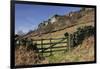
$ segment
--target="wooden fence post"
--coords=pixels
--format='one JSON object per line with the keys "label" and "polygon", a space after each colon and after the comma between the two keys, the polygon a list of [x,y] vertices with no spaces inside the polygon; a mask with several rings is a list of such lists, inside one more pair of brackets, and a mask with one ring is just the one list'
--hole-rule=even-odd
{"label": "wooden fence post", "polygon": [[50,37],[50,55],[52,55],[52,48],[51,41],[52,39]]}
{"label": "wooden fence post", "polygon": [[43,57],[43,39],[41,39],[41,43],[42,55]]}
{"label": "wooden fence post", "polygon": [[70,47],[73,47],[74,43],[73,45],[74,38],[74,34],[71,34],[70,37]]}
{"label": "wooden fence post", "polygon": [[71,41],[71,34],[69,34],[68,37],[68,50],[70,53],[70,47],[71,43],[70,45]]}
{"label": "wooden fence post", "polygon": [[[67,31],[64,35],[65,36],[67,41],[66,42],[66,52],[68,50],[69,52],[70,42],[70,35]],[[67,46],[68,46],[68,47],[67,48]]]}
{"label": "wooden fence post", "polygon": [[[69,51],[68,50],[69,44],[68,45],[69,41],[69,36],[67,36],[66,39],[66,48],[65,52]],[[68,47],[67,48],[67,46],[68,46]]]}

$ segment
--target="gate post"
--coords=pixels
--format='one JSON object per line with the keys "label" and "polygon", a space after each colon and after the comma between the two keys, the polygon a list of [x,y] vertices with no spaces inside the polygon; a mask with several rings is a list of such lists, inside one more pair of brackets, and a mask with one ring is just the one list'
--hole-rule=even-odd
{"label": "gate post", "polygon": [[43,57],[43,39],[41,39],[41,43],[42,55]]}
{"label": "gate post", "polygon": [[52,55],[52,48],[51,41],[52,39],[50,37],[50,55]]}
{"label": "gate post", "polygon": [[71,33],[70,35],[67,31],[64,35],[66,37],[67,43],[66,41],[68,48],[67,47],[66,50],[67,52],[67,48],[70,53],[70,37]]}
{"label": "gate post", "polygon": [[68,37],[68,50],[70,53],[71,47],[71,34],[69,34]]}

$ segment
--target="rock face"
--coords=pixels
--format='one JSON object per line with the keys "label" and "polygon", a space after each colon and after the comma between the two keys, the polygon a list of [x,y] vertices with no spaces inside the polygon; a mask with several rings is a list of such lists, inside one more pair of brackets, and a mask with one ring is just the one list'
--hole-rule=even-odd
{"label": "rock face", "polygon": [[68,26],[71,24],[73,24],[77,22],[78,20],[79,19],[85,15],[86,15],[86,12],[91,11],[94,9],[92,8],[81,8],[79,11],[71,12],[69,14],[61,16],[62,15],[57,15],[57,14],[52,17],[46,21],[43,22],[38,25],[38,29],[43,29],[47,28],[48,25],[52,24],[53,27],[54,25],[54,31],[56,27],[58,30],[59,28],[57,27]]}

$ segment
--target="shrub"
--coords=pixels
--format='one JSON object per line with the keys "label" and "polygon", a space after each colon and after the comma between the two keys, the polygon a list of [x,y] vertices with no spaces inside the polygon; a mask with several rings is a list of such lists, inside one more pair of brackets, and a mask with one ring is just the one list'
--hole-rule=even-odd
{"label": "shrub", "polygon": [[[91,36],[95,34],[95,28],[92,26],[84,26],[86,27],[81,27],[77,28],[77,32],[76,30],[73,34],[70,34],[70,43],[71,47],[75,47],[80,44],[82,44],[83,40],[86,38]],[[63,35],[68,36],[69,34],[67,32]]]}

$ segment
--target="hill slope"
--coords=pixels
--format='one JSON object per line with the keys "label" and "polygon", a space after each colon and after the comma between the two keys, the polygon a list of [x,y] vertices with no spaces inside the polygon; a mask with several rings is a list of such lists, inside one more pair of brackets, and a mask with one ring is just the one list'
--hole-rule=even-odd
{"label": "hill slope", "polygon": [[40,64],[55,63],[59,63],[60,61],[60,63],[75,62],[80,62],[84,61],[82,62],[87,61],[94,61],[94,37],[92,36],[90,37],[85,39],[82,44],[76,47],[72,50],[69,52],[63,52],[57,53],[49,57],[41,57],[38,53],[34,53],[36,52],[31,50],[27,51],[27,47],[23,46],[21,46],[17,49],[15,51],[15,61],[16,65],[25,65]]}
{"label": "hill slope", "polygon": [[69,33],[73,33],[76,29],[76,28],[84,26],[90,25],[94,26],[94,19],[95,15],[94,14],[94,10],[92,9],[88,10],[81,10],[76,12],[70,13],[66,15],[62,16],[58,16],[56,15],[57,20],[55,22],[51,23],[44,23],[44,25],[40,25],[42,24],[38,25],[42,27],[36,28],[38,29],[34,31],[25,35],[25,36],[22,37],[26,38],[31,38],[35,39],[36,37],[36,39],[41,38],[47,38],[56,37],[54,36],[59,37],[63,37],[64,35],[64,33],[69,32]]}
{"label": "hill slope", "polygon": [[62,53],[57,53],[53,56],[49,57],[48,58],[49,63],[57,63],[62,62],[60,63],[74,62],[79,62],[90,61],[94,61],[94,37],[92,36],[90,37],[85,39],[82,44],[76,47],[72,50],[70,52]]}

